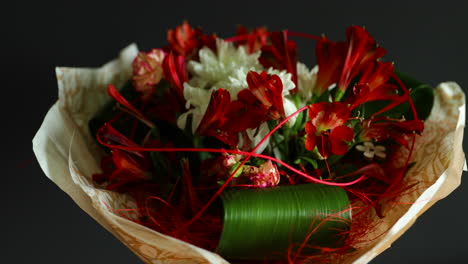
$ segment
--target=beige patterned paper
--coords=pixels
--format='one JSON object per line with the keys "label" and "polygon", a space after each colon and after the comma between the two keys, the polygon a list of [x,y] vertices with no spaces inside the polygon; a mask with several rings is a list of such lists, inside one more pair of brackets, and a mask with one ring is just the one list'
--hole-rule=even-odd
{"label": "beige patterned paper", "polygon": [[[87,128],[88,121],[109,99],[106,92],[107,84],[112,83],[117,87],[122,86],[131,76],[131,64],[138,51],[135,45],[131,45],[121,52],[119,58],[99,68],[93,69],[60,67],[56,69],[59,92],[59,100],[48,112],[42,125],[33,140],[33,148],[40,165],[47,176],[72,198],[82,209],[118,238],[146,263],[164,264],[177,263],[208,263],[219,264],[228,262],[216,254],[156,232],[126,219],[137,217],[134,213],[126,211],[125,219],[118,210],[135,208],[135,204],[130,197],[94,187],[91,177],[92,173],[100,172],[99,161],[103,153],[94,141]],[[385,235],[367,245],[356,253],[347,257],[345,263],[367,263],[384,250],[415,222],[416,218],[436,202],[451,193],[460,183],[461,174],[465,160],[462,148],[463,131],[465,123],[465,97],[459,86],[455,82],[441,83],[437,88],[435,106],[426,126],[423,136],[417,138],[415,150],[412,160],[417,162],[405,179],[410,182],[418,180],[423,188],[401,198],[402,205],[389,207],[385,212],[387,216],[384,223],[379,226],[380,230],[388,230]]]}

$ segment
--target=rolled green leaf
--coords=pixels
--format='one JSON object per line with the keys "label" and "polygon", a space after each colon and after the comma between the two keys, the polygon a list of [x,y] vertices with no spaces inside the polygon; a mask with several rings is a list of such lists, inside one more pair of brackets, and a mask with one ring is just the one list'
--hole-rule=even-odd
{"label": "rolled green leaf", "polygon": [[221,255],[226,258],[242,260],[281,259],[286,257],[290,245],[293,251],[297,251],[305,241],[305,247],[300,254],[311,254],[315,252],[314,248],[321,247],[337,248],[341,246],[346,236],[346,232],[350,226],[352,214],[350,209],[350,203],[346,192],[343,188],[316,184],[305,184],[270,188],[233,190],[225,191],[221,197],[224,209],[224,220],[223,229],[217,251]]}

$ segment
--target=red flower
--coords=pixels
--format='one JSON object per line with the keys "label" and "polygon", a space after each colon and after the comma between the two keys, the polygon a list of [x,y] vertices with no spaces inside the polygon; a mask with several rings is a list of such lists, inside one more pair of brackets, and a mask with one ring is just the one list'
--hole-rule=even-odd
{"label": "red flower", "polygon": [[357,26],[353,26],[348,28],[346,33],[348,41],[347,40],[348,48],[347,55],[343,67],[343,69],[338,86],[341,91],[345,91],[354,77],[362,71],[365,67],[370,65],[383,56],[387,52],[382,48],[377,46],[375,41],[368,33],[365,29]]}
{"label": "red flower", "polygon": [[224,89],[218,89],[211,95],[211,99],[204,115],[197,129],[197,133],[201,135],[208,136],[212,136],[217,138],[223,142],[231,146],[236,146],[238,141],[237,133],[230,131],[226,131],[224,127],[223,127],[227,119],[226,116],[229,110],[231,101],[230,95],[228,91]]}
{"label": "red flower", "polygon": [[283,85],[280,78],[276,75],[270,75],[265,72],[259,74],[253,71],[252,71],[247,74],[247,82],[249,86],[249,89],[252,93],[268,111],[270,118],[276,120],[281,118],[285,118],[285,114],[284,109],[282,91],[283,93]]}
{"label": "red flower", "polygon": [[237,144],[237,133],[244,132],[248,129],[254,129],[260,126],[264,122],[271,119],[276,120],[281,118],[285,118],[282,95],[283,88],[281,80],[277,75],[270,75],[265,72],[257,73],[252,71],[247,74],[247,82],[250,89],[244,89],[239,92],[237,96],[237,100],[231,102],[230,93],[224,89],[219,89],[213,93],[208,107],[197,130],[199,134],[207,136],[214,136],[229,145],[234,146]]}
{"label": "red flower", "polygon": [[325,92],[328,88],[331,85],[338,82],[341,75],[346,54],[347,45],[343,42],[335,42],[329,41],[326,37],[322,37],[316,44],[316,55],[317,59],[318,71],[316,82],[316,88],[319,94],[319,95]]}
{"label": "red flower", "polygon": [[[270,36],[272,45],[264,46],[262,48],[262,53],[259,61],[265,68],[272,67],[279,70],[285,70],[292,74],[292,80],[297,86],[297,50],[295,42],[288,40],[288,35],[287,31],[283,31],[279,32],[272,32]],[[292,91],[294,92],[298,89],[296,88]]]}
{"label": "red flower", "polygon": [[170,50],[182,56],[186,57],[192,54],[193,52],[198,46],[199,35],[201,35],[201,29],[192,29],[186,21],[182,25],[168,31],[167,35],[167,39],[170,45]]}
{"label": "red flower", "polygon": [[359,82],[359,83],[363,83],[367,84],[370,90],[372,91],[383,85],[387,83],[392,76],[394,72],[394,67],[393,63],[377,61],[373,63],[369,63],[369,65],[363,69]]}
{"label": "red flower", "polygon": [[162,62],[163,62],[165,55],[164,51],[160,49],[153,49],[147,53],[143,52],[139,52],[137,56],[134,60],[132,65],[133,67],[133,84],[136,90],[142,93],[144,100],[148,98],[154,93],[154,89],[155,85],[159,83],[163,76]]}
{"label": "red flower", "polygon": [[[317,79],[317,90],[321,93],[325,92],[330,85],[336,83],[338,84],[339,92],[337,100],[341,98],[353,79],[360,73],[369,71],[366,67],[371,67],[375,62],[385,54],[385,50],[377,45],[374,39],[368,33],[365,29],[357,26],[352,26],[347,29],[347,42],[334,42],[330,41],[324,37],[318,41],[316,48],[317,63],[319,69]],[[365,79],[373,76],[366,75]]]}
{"label": "red flower", "polygon": [[166,49],[184,57],[187,59],[190,59],[198,57],[198,51],[201,47],[206,46],[210,47],[211,49],[216,50],[216,38],[214,35],[208,36],[203,34],[201,30],[197,28],[198,29],[191,28],[187,22],[184,22],[182,25],[177,27],[173,30],[169,30],[167,34],[167,38],[169,45]]}
{"label": "red flower", "polygon": [[127,109],[127,113],[133,116],[141,121],[150,127],[154,127],[154,124],[147,118],[138,110],[123,97],[115,87],[111,84],[109,84],[107,90],[108,94],[122,106]]}
{"label": "red flower", "polygon": [[268,41],[268,32],[266,28],[262,27],[257,28],[253,29],[250,33],[249,31],[246,27],[242,26],[238,26],[236,32],[238,37],[239,36],[246,36],[248,37],[244,40],[236,42],[241,45],[246,45],[247,47],[247,51],[249,54],[254,53],[262,49],[263,46],[267,45]]}
{"label": "red flower", "polygon": [[185,102],[183,92],[183,83],[188,81],[188,74],[187,69],[185,63],[185,58],[180,55],[174,55],[173,53],[169,53],[165,58],[162,65],[163,67],[165,77],[167,80],[174,88],[178,97],[179,97],[181,101]]}
{"label": "red flower", "polygon": [[401,144],[405,146],[408,146],[406,135],[414,133],[420,134],[424,129],[424,125],[423,121],[419,119],[415,120],[396,120],[385,117],[377,117],[372,119],[364,121],[363,128],[361,135],[362,139],[367,141],[374,140],[378,142],[383,140],[392,139]]}
{"label": "red flower", "polygon": [[227,131],[236,132],[244,132],[247,128],[253,129],[259,127],[263,122],[267,120],[268,114],[268,108],[262,104],[258,103],[258,99],[250,90],[244,89],[237,94],[238,100],[231,102],[227,116],[226,114],[227,121],[224,126]]}
{"label": "red flower", "polygon": [[404,97],[398,96],[397,92],[398,88],[391,84],[384,84],[373,90],[371,90],[367,84],[359,84],[354,86],[352,91],[346,101],[347,104],[349,104],[351,109],[354,109],[360,105],[366,102],[374,101],[379,100],[389,100],[394,101],[403,99]]}
{"label": "red flower", "polygon": [[378,61],[370,64],[364,68],[359,81],[357,85],[354,86],[352,91],[346,101],[347,105],[349,103],[351,110],[366,102],[380,100],[393,101],[395,104],[405,99],[403,97],[398,95],[398,87],[392,84],[388,83],[389,80],[394,73],[394,68],[393,63]]}
{"label": "red flower", "polygon": [[349,118],[350,114],[350,110],[344,103],[338,102],[329,103],[323,102],[309,105],[309,112],[310,120],[306,124],[306,149],[312,151],[317,146],[319,153],[326,159],[331,153],[337,155],[344,155],[348,150],[348,146],[346,142],[352,141],[354,136],[353,130],[345,124]]}
{"label": "red flower", "polygon": [[[109,184],[105,187],[109,190],[120,189],[130,184],[143,181],[149,179],[150,175],[151,162],[147,154],[135,151],[128,152],[117,149],[112,149],[112,153],[109,157],[102,159],[101,166],[104,172],[101,174],[94,174],[93,178],[96,182],[101,183],[107,182]],[[114,129],[111,125],[105,124],[98,132],[97,136],[100,140],[121,146],[132,147],[140,147],[140,146]]]}

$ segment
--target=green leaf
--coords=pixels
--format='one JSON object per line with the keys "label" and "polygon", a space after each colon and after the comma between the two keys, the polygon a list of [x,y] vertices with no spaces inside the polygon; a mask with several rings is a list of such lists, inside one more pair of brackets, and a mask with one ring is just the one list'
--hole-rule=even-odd
{"label": "green leaf", "polygon": [[[221,197],[224,209],[224,218],[223,229],[217,251],[222,256],[231,259],[248,260],[280,259],[285,258],[289,245],[299,245],[305,240],[311,230],[314,230],[301,253],[306,254],[313,254],[313,250],[307,249],[309,245],[332,248],[340,247],[351,222],[351,210],[347,210],[350,205],[346,192],[343,188],[316,184],[282,186],[273,188],[229,190],[224,192]],[[299,248],[296,246],[293,251]]]}
{"label": "green leaf", "polygon": [[302,157],[299,159],[306,161],[311,165],[312,165],[313,168],[316,169],[318,168],[318,164],[316,160],[314,159],[312,159],[308,157]]}

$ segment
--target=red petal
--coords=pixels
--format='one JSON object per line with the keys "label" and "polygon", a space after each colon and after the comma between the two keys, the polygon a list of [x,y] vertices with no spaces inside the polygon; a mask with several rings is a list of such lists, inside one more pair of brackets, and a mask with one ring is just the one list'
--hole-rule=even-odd
{"label": "red petal", "polygon": [[364,68],[359,82],[364,83],[368,85],[371,91],[380,86],[388,82],[394,72],[394,68],[393,63],[377,61],[367,67]]}
{"label": "red petal", "polygon": [[262,54],[258,61],[266,68],[271,67],[275,68],[279,70],[286,70],[292,74],[292,81],[297,85],[297,50],[295,42],[288,39],[288,31],[281,31],[279,32],[272,32],[270,36],[272,44],[271,46],[264,46],[262,49]]}
{"label": "red petal", "polygon": [[346,43],[342,42],[338,42],[338,43],[330,41],[327,38],[323,37],[316,43],[316,55],[318,68],[319,68],[317,76],[316,87],[319,91],[319,95],[326,91],[330,85],[339,81],[342,71],[346,55],[346,51],[347,47]]}
{"label": "red petal", "polygon": [[143,114],[142,114],[127,101],[112,84],[109,84],[107,90],[109,95],[113,98],[119,103],[123,106],[130,110],[136,114],[142,117],[143,117]]}
{"label": "red petal", "polygon": [[331,152],[336,155],[343,155],[347,153],[349,146],[345,143],[352,141],[354,137],[354,133],[352,129],[350,127],[346,126],[343,126],[345,125],[334,128],[330,134],[331,148]]}
{"label": "red petal", "polygon": [[348,50],[345,62],[343,67],[343,71],[338,85],[340,90],[346,90],[352,79],[365,67],[372,63],[385,54],[385,50],[377,46],[375,41],[368,33],[365,29],[357,26],[353,26],[348,28],[346,33],[348,41]]}
{"label": "red petal", "polygon": [[[122,134],[112,127],[109,123],[105,123],[98,131],[96,137],[100,138],[102,141],[106,142],[110,142],[113,144],[117,144],[122,146],[139,148],[141,146],[137,144]],[[144,157],[144,155],[139,152],[135,151],[131,152],[137,156]]]}
{"label": "red petal", "polygon": [[210,101],[206,111],[196,131],[201,134],[205,134],[209,129],[213,130],[220,129],[224,121],[223,119],[224,115],[228,112],[231,101],[230,94],[227,90],[223,89],[219,89],[212,93]]}
{"label": "red petal", "polygon": [[331,144],[330,139],[328,135],[324,135],[320,136],[317,136],[316,139],[317,148],[319,152],[324,158],[328,158],[330,154],[331,150]]}
{"label": "red petal", "polygon": [[179,55],[175,56],[171,53],[166,56],[163,62],[163,69],[165,77],[174,88],[178,97],[182,100],[184,99],[183,92],[183,83],[188,80],[188,75],[187,70],[185,66],[185,61],[184,57]]}
{"label": "red petal", "polygon": [[273,119],[279,119],[285,117],[284,109],[282,91],[283,93],[283,85],[281,79],[276,75],[270,75],[265,72],[259,73],[252,71],[247,74],[247,82],[249,86],[249,89],[254,96],[269,110],[270,117]]}
{"label": "red petal", "polygon": [[315,132],[316,134],[316,129],[314,125],[313,125],[309,122],[307,122],[305,126],[306,132],[306,140],[305,145],[307,150],[312,151],[315,147],[315,141],[316,137]]}
{"label": "red petal", "polygon": [[268,43],[268,33],[267,29],[263,27],[257,28],[256,28],[249,33],[249,31],[246,27],[242,26],[238,26],[236,30],[236,35],[239,36],[244,36],[248,35],[246,39],[242,41],[239,41],[238,44],[243,45],[247,45],[247,52],[250,54],[258,51]]}

